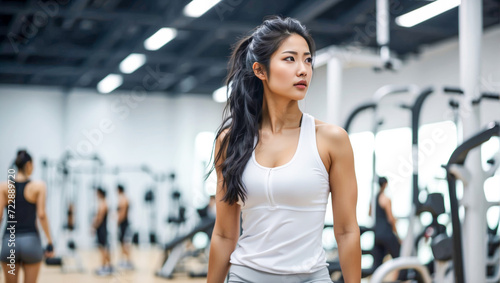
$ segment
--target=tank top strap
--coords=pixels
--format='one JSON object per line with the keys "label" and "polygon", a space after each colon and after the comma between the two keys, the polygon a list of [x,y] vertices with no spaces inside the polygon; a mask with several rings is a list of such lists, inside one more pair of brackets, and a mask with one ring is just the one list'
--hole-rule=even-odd
{"label": "tank top strap", "polygon": [[304,131],[303,139],[304,139],[302,146],[302,147],[310,149],[312,148],[316,148],[316,135],[315,122],[314,117],[310,115],[307,113],[303,113],[303,121],[301,127],[302,127],[301,131]]}
{"label": "tank top strap", "polygon": [[[22,201],[27,202],[24,196],[24,192],[27,185],[31,180],[27,180],[27,181],[21,183],[17,183],[20,185],[18,186],[16,186],[16,198],[20,201]],[[32,203],[30,203],[28,202],[30,204]]]}

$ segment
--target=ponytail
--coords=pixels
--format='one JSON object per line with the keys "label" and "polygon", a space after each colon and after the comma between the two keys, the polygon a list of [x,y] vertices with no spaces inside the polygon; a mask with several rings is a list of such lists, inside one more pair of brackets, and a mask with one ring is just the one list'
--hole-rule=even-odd
{"label": "ponytail", "polygon": [[27,162],[32,161],[32,159],[28,152],[25,150],[20,150],[17,152],[17,156],[16,158],[13,162],[12,166],[14,166],[15,165],[19,171],[24,171],[24,168]]}

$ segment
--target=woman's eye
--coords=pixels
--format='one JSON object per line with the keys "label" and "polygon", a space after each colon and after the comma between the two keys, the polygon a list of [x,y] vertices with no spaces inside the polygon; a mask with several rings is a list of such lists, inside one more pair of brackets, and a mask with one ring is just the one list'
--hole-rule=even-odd
{"label": "woman's eye", "polygon": [[293,62],[294,60],[294,58],[290,56],[290,57],[285,58],[285,60],[290,61],[287,59],[292,59]]}
{"label": "woman's eye", "polygon": [[310,63],[312,63],[312,58],[307,58],[306,61]]}

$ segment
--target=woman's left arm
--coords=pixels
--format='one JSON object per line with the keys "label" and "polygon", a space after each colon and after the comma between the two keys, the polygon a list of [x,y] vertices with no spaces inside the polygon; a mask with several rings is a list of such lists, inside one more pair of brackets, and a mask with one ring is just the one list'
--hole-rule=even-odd
{"label": "woman's left arm", "polygon": [[329,174],[330,188],[332,199],[332,206],[334,222],[334,232],[338,246],[340,263],[342,272],[345,282],[352,283],[359,283],[361,279],[361,261],[360,232],[356,216],[357,192],[357,183],[355,173],[353,152],[347,132],[342,128],[335,126],[329,126],[327,137],[330,142],[329,150],[330,160],[331,160]]}
{"label": "woman's left arm", "polygon": [[7,205],[8,201],[6,197],[4,192],[7,191],[8,186],[8,182],[6,183],[2,183],[4,182],[0,183],[0,225],[3,218],[3,215],[4,209]]}

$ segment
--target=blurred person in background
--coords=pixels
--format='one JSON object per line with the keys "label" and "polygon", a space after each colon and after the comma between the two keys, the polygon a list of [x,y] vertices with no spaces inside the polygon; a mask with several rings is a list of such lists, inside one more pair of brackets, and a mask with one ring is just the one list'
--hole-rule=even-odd
{"label": "blurred person in background", "polygon": [[129,222],[128,218],[129,210],[129,200],[125,194],[125,190],[123,185],[117,185],[118,197],[118,206],[117,210],[118,216],[119,241],[121,245],[121,249],[123,260],[119,263],[119,267],[123,269],[130,270],[134,270],[134,265],[132,264],[130,252],[130,242],[128,241],[129,229]]}
{"label": "blurred person in background", "polygon": [[[46,184],[42,181],[35,181],[29,180],[34,168],[32,159],[29,153],[25,150],[19,150],[16,157],[14,164],[17,169],[15,173],[8,176],[8,181],[0,184],[0,219],[2,219],[5,207],[8,221],[13,221],[7,224],[2,240],[2,247],[0,255],[1,259],[1,264],[5,278],[5,282],[10,283],[16,283],[22,266],[24,272],[24,283],[35,283],[39,274],[42,259],[45,252],[45,257],[54,257],[53,248],[48,217],[46,213],[46,197],[47,193]],[[48,244],[44,252],[36,222],[37,217],[45,234]]]}
{"label": "blurred person in background", "polygon": [[[374,230],[375,238],[375,242],[372,253],[373,257],[373,269],[375,269],[382,265],[384,259],[387,254],[390,254],[394,258],[399,257],[401,244],[401,241],[398,236],[396,226],[396,220],[392,212],[392,203],[390,198],[385,193],[388,183],[387,177],[379,177],[378,180],[379,188],[379,192],[376,197],[375,224]],[[372,211],[371,204],[370,206],[369,215],[371,215]],[[401,276],[407,272],[400,272]]]}
{"label": "blurred person in background", "polygon": [[109,244],[107,240],[107,225],[108,207],[106,201],[106,193],[103,189],[99,187],[96,191],[98,199],[97,213],[93,221],[92,227],[94,228],[97,237],[97,241],[101,255],[102,259],[102,266],[96,270],[96,274],[100,276],[105,276],[113,274],[114,270],[111,264],[110,253],[109,248]]}

